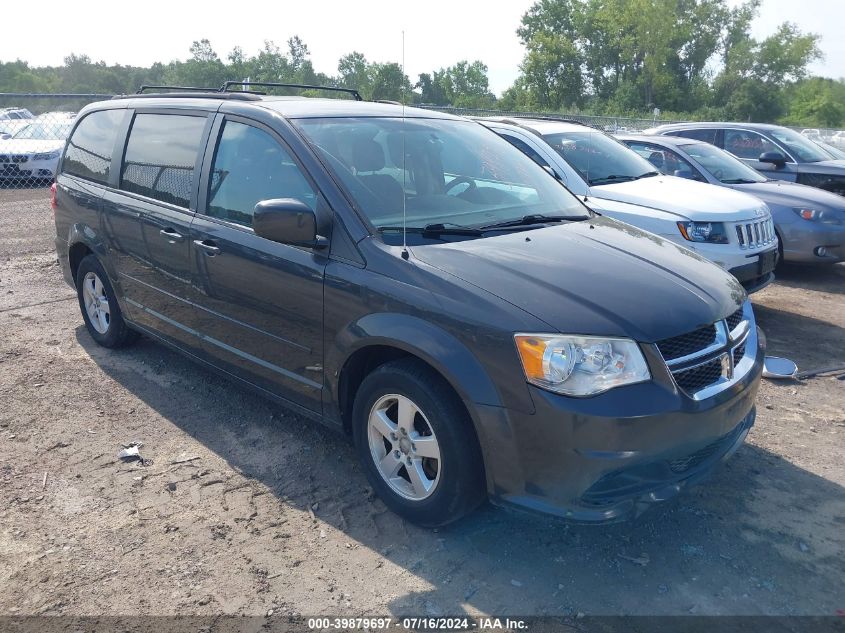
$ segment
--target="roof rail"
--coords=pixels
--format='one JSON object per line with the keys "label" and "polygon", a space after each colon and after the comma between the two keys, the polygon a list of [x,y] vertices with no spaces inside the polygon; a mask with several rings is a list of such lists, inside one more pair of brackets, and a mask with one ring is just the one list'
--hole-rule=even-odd
{"label": "roof rail", "polygon": [[158,91],[165,90],[171,90],[183,92],[217,92],[216,88],[193,87],[189,86],[179,86],[157,85],[142,85],[136,92],[136,94],[142,94],[149,90],[154,90]]}
{"label": "roof rail", "polygon": [[347,93],[353,96],[356,101],[363,101],[363,99],[358,91],[354,89],[331,86],[325,86],[302,84],[286,83],[264,82],[238,81],[227,81],[220,87],[219,92],[229,92],[230,86],[239,86],[246,87],[257,86],[268,87],[291,88],[307,90],[318,90]]}
{"label": "roof rail", "polygon": [[260,100],[260,96],[250,92],[232,92],[222,93],[216,90],[207,91],[201,90],[189,90],[191,91],[175,92],[147,93],[137,93],[129,95],[115,95],[111,99],[126,99],[130,98],[134,99],[149,98],[183,98],[208,99],[250,101]]}

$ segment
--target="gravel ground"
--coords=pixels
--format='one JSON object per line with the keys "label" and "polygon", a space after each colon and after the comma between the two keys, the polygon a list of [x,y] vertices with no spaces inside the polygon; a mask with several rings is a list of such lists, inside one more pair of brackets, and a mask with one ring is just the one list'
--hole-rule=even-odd
{"label": "gravel ground", "polygon": [[[830,378],[762,385],[758,404],[759,416],[745,446],[703,486],[633,522],[605,527],[574,526],[485,507],[467,519],[441,531],[425,531],[401,521],[373,497],[346,441],[212,374],[147,339],[119,353],[96,347],[84,329],[72,291],[63,283],[51,241],[54,232],[46,189],[0,192],[0,614],[130,615],[135,614],[281,614],[550,614],[832,614],[845,607],[842,584],[845,573],[845,463],[841,451],[845,428],[845,382]],[[845,265],[833,268],[784,270],[778,282],[753,298],[759,321],[769,337],[770,353],[793,357],[803,370],[845,361]],[[125,464],[116,459],[120,444],[139,440],[151,465]]]}

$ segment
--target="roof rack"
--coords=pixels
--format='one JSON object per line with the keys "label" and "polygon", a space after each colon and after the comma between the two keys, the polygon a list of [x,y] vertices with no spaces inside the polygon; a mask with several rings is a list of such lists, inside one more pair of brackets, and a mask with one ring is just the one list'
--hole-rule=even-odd
{"label": "roof rack", "polygon": [[139,93],[128,95],[115,95],[111,99],[124,99],[131,98],[135,99],[148,98],[196,98],[241,101],[255,101],[260,100],[260,96],[250,92],[234,92],[222,93],[216,90],[207,91],[201,90],[194,90],[190,91],[165,92],[161,93]]}
{"label": "roof rack", "polygon": [[[159,97],[163,96],[186,98],[209,98],[239,100],[259,100],[263,92],[245,89],[252,86],[288,88],[308,90],[318,90],[347,93],[353,96],[356,101],[364,101],[357,90],[341,87],[286,83],[237,81],[228,81],[218,88],[196,87],[190,86],[142,85],[132,96],[136,98],[145,97]],[[228,89],[232,86],[241,86],[242,90],[234,91]],[[126,98],[130,95],[117,95],[114,99]]]}
{"label": "roof rack", "polygon": [[149,90],[154,90],[158,91],[167,90],[171,90],[183,92],[216,92],[219,90],[215,88],[196,87],[188,86],[149,85],[142,85],[136,92],[136,94],[142,94]]}
{"label": "roof rack", "polygon": [[327,86],[287,83],[263,82],[237,81],[227,81],[220,87],[219,92],[229,92],[230,86],[238,86],[247,87],[256,86],[267,87],[290,88],[308,90],[317,90],[346,93],[352,95],[356,101],[363,101],[363,99],[358,91],[354,89],[332,86]]}

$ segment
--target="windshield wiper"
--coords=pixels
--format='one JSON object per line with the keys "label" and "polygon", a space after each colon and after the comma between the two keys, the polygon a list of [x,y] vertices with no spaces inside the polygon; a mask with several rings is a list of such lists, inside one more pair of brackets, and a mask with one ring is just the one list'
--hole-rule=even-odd
{"label": "windshield wiper", "polygon": [[422,227],[416,226],[410,226],[406,227],[398,226],[388,226],[378,227],[378,232],[402,232],[426,235],[455,235],[478,236],[483,235],[484,231],[478,228],[468,227],[457,225],[451,226],[447,224],[439,223],[432,223]]}
{"label": "windshield wiper", "polygon": [[651,171],[644,173],[634,178],[635,180],[645,178],[652,177],[660,175],[660,171]]}
{"label": "windshield wiper", "polygon": [[521,218],[484,225],[479,229],[486,230],[513,227],[528,226],[542,224],[584,220],[588,219],[588,215],[583,215],[565,216],[561,215],[557,216],[550,216],[539,214],[530,214]]}
{"label": "windshield wiper", "polygon": [[600,178],[590,179],[587,184],[594,185],[607,184],[611,183],[620,182],[627,182],[635,180],[640,177],[636,177],[627,175],[610,175]]}
{"label": "windshield wiper", "polygon": [[732,179],[724,179],[719,182],[726,184],[753,184],[758,181],[753,180],[744,178],[736,178]]}

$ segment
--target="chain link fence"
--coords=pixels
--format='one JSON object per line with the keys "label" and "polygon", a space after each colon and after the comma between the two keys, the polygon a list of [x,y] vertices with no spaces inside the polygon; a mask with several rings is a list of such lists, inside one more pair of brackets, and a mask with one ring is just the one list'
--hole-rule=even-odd
{"label": "chain link fence", "polygon": [[468,117],[491,117],[514,118],[526,117],[575,122],[593,127],[611,134],[641,132],[659,125],[682,121],[677,121],[654,118],[635,118],[559,113],[542,113],[526,111],[511,111],[491,109],[472,109],[427,105],[417,107]]}
{"label": "chain link fence", "polygon": [[[466,117],[497,117],[512,118],[527,117],[576,122],[596,128],[610,134],[641,133],[660,125],[687,122],[683,120],[673,120],[654,118],[637,118],[559,113],[543,113],[524,111],[508,111],[488,109],[471,109],[426,105],[419,107]],[[822,128],[805,128],[793,126],[787,126],[828,149],[832,148],[839,151],[845,151],[845,130]]]}
{"label": "chain link fence", "polygon": [[53,180],[58,162],[78,111],[88,103],[111,98],[111,95],[89,94],[50,94],[0,93],[0,189],[47,187]]}
{"label": "chain link fence", "polygon": [[[58,162],[78,111],[91,102],[112,98],[111,94],[54,94],[0,93],[0,189],[47,187],[53,180]],[[641,132],[659,125],[676,122],[657,118],[635,118],[485,109],[468,109],[428,105],[420,107],[467,117],[538,117],[582,123],[611,134]],[[845,150],[845,130],[793,128],[815,142],[840,150]]]}

